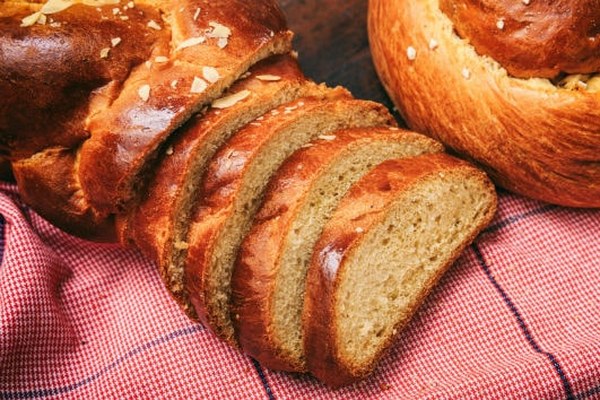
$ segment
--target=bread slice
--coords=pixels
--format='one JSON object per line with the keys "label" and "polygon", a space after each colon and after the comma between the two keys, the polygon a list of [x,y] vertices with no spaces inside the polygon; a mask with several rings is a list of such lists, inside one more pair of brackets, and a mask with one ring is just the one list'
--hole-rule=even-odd
{"label": "bread slice", "polygon": [[[190,317],[197,318],[182,284],[182,272],[179,264],[172,259],[178,252],[173,248],[186,240],[188,224],[208,162],[222,144],[240,128],[271,109],[307,94],[317,97],[326,97],[331,90],[307,81],[300,69],[295,58],[287,55],[273,57],[258,64],[250,70],[248,76],[233,85],[223,98],[231,100],[231,104],[224,108],[211,108],[203,115],[193,119],[184,126],[167,148],[139,205],[126,215],[118,218],[118,231],[121,243],[131,242],[147,256],[159,264],[160,273],[169,291]],[[240,101],[234,102],[236,95]],[[240,94],[247,96],[241,99]]]}
{"label": "bread slice", "polygon": [[184,260],[185,284],[190,294],[191,300],[201,320],[219,336],[230,343],[235,344],[233,327],[229,311],[231,274],[239,246],[243,238],[248,231],[269,179],[285,159],[304,144],[317,137],[345,127],[358,126],[375,126],[393,123],[393,119],[384,107],[375,103],[350,99],[345,91],[340,94],[332,93],[331,99],[326,100],[303,98],[278,108],[238,132],[217,154],[211,162],[203,188],[203,196],[195,213],[186,246],[190,245]]}
{"label": "bread slice", "polygon": [[425,153],[443,152],[443,145],[422,135],[393,128],[359,128],[339,131],[312,142],[311,146],[297,151],[284,164],[271,180],[262,206],[255,219],[253,227],[241,246],[238,261],[232,276],[232,316],[239,342],[242,348],[266,367],[279,370],[302,371],[306,369],[302,339],[301,321],[306,273],[313,249],[324,225],[350,186],[370,170],[385,160],[415,156]]}
{"label": "bread slice", "polygon": [[148,21],[148,29],[169,31],[168,41],[155,44],[149,62],[134,69],[126,80],[118,97],[108,105],[92,111],[87,127],[92,137],[82,145],[79,169],[80,182],[88,201],[101,212],[114,213],[122,212],[144,187],[145,175],[151,168],[161,146],[174,130],[218,97],[255,63],[274,54],[285,54],[290,51],[292,34],[287,30],[284,17],[276,3],[271,0],[217,0],[202,2],[200,8],[197,1],[183,0],[175,2],[156,2],[162,14],[162,21]]}
{"label": "bread slice", "polygon": [[308,274],[303,318],[304,340],[309,371],[322,381],[332,386],[348,384],[369,374],[384,351],[407,322],[441,275],[494,216],[497,200],[493,186],[483,173],[465,162],[444,154],[432,154],[404,160],[393,160],[382,163],[352,187],[327,224],[315,248]]}

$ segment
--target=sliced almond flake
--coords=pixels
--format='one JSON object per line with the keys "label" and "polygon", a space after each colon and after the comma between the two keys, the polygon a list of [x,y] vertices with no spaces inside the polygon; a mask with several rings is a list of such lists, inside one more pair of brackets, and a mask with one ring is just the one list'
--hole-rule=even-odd
{"label": "sliced almond flake", "polygon": [[264,120],[264,116],[259,116],[261,117],[256,118],[256,121],[260,121]]}
{"label": "sliced almond flake", "polygon": [[286,109],[284,112],[284,114],[291,114],[292,112],[292,110]]}
{"label": "sliced almond flake", "polygon": [[172,89],[176,89],[178,85],[179,81],[178,83],[178,80],[174,80],[172,81],[171,81],[170,85]]}
{"label": "sliced almond flake", "polygon": [[261,126],[263,125],[259,122],[251,122],[250,125],[255,126]]}
{"label": "sliced almond flake", "polygon": [[363,233],[364,231],[365,230],[361,227],[358,227],[355,229],[356,233]]}
{"label": "sliced almond flake", "polygon": [[271,113],[273,115],[277,115],[281,113],[277,110],[272,110]]}
{"label": "sliced almond flake", "polygon": [[503,30],[505,26],[505,22],[504,19],[500,18],[502,19],[498,19],[496,23],[496,26],[499,30]]}
{"label": "sliced almond flake", "polygon": [[265,75],[260,75],[256,76],[256,79],[263,81],[280,81],[281,79],[281,77],[276,75],[264,74]]}
{"label": "sliced almond flake", "polygon": [[195,76],[190,89],[191,94],[192,93],[201,93],[205,91],[208,86],[208,84],[203,79]]}
{"label": "sliced almond flake", "polygon": [[399,128],[395,127],[390,127],[389,130],[392,131],[399,131]]}
{"label": "sliced almond flake", "polygon": [[169,61],[169,58],[165,56],[158,56],[153,60],[157,63],[165,63]]}
{"label": "sliced almond flake", "polygon": [[133,1],[129,1],[127,4],[128,7],[131,8],[135,8],[135,3]]}
{"label": "sliced almond flake", "polygon": [[112,47],[114,47],[120,44],[122,40],[120,37],[116,37],[111,39],[111,43]]}
{"label": "sliced almond flake", "polygon": [[[87,6],[98,7],[99,7],[106,5],[110,5],[119,4],[121,0],[81,0],[81,3]],[[97,10],[100,11],[102,10]]]}
{"label": "sliced almond flake", "polygon": [[147,24],[147,27],[156,30],[160,30],[162,29],[160,25],[155,21],[151,19]]}
{"label": "sliced almond flake", "polygon": [[147,102],[150,96],[150,85],[146,84],[141,86],[138,88],[138,94],[141,99],[145,102]]}
{"label": "sliced almond flake", "polygon": [[208,34],[208,36],[215,38],[227,38],[231,36],[231,32],[230,28],[216,22],[212,21],[213,22],[209,22],[209,26],[213,28]]}
{"label": "sliced almond flake", "polygon": [[207,39],[203,36],[198,36],[200,37],[194,37],[187,39],[180,43],[176,50],[179,50],[194,46],[200,44],[204,43]]}
{"label": "sliced almond flake", "polygon": [[412,46],[409,46],[406,51],[406,53],[408,60],[413,61],[416,59],[417,53],[416,49]]}
{"label": "sliced almond flake", "polygon": [[116,7],[112,9],[112,11],[113,15],[117,15],[121,13],[121,10],[118,8]]}
{"label": "sliced almond flake", "polygon": [[285,110],[288,111],[293,111],[297,109],[298,108],[297,104],[296,106],[291,106],[285,107]]}
{"label": "sliced almond flake", "polygon": [[313,144],[312,143],[308,143],[300,147],[303,148],[308,148],[313,147]]}
{"label": "sliced almond flake", "polygon": [[272,30],[271,29],[269,33],[270,37],[274,37],[275,36],[275,32]]}
{"label": "sliced almond flake", "polygon": [[429,42],[429,48],[430,50],[434,50],[438,48],[439,44],[436,40],[432,38]]}
{"label": "sliced almond flake", "polygon": [[174,152],[173,148],[174,147],[170,146],[166,149],[165,154],[169,156],[173,154]]}
{"label": "sliced almond flake", "polygon": [[37,23],[37,22],[41,16],[41,12],[36,12],[26,17],[21,20],[21,27],[27,27],[32,26]]}
{"label": "sliced almond flake", "polygon": [[228,43],[228,39],[226,38],[219,38],[217,41],[217,46],[221,49],[227,47]]}
{"label": "sliced almond flake", "polygon": [[247,98],[252,93],[248,90],[244,90],[228,96],[223,97],[214,101],[212,104],[212,108],[222,109],[230,107]]}
{"label": "sliced almond flake", "polygon": [[467,68],[466,67],[462,69],[461,73],[464,79],[470,79],[471,75],[471,71]]}
{"label": "sliced almond flake", "polygon": [[47,21],[47,19],[46,15],[43,14],[39,16],[41,17],[37,20],[37,23],[41,25],[45,25]]}
{"label": "sliced almond flake", "polygon": [[251,76],[253,74],[249,71],[246,72],[240,76],[240,79],[245,79]]}
{"label": "sliced almond flake", "polygon": [[108,57],[110,50],[111,49],[107,47],[100,50],[100,58],[104,59]]}
{"label": "sliced almond flake", "polygon": [[197,20],[201,12],[201,8],[197,8],[194,14],[193,19],[195,21]]}
{"label": "sliced almond flake", "polygon": [[152,62],[150,61],[145,61],[145,65],[149,70],[152,66]]}
{"label": "sliced almond flake", "polygon": [[52,14],[60,12],[74,5],[74,1],[68,0],[49,0],[44,4],[40,10],[41,14]]}
{"label": "sliced almond flake", "polygon": [[129,17],[127,16],[122,15],[124,16],[119,16],[119,18],[124,21],[130,20],[129,19]]}
{"label": "sliced almond flake", "polygon": [[209,67],[205,66],[204,68],[203,66],[203,76],[205,80],[211,83],[215,83],[216,82],[220,79],[220,75],[217,69],[213,67]]}
{"label": "sliced almond flake", "polygon": [[53,22],[48,25],[54,28],[58,28],[62,26],[63,25],[59,22]]}
{"label": "sliced almond flake", "polygon": [[336,139],[336,136],[334,135],[319,135],[318,138],[324,140],[328,141],[332,141]]}
{"label": "sliced almond flake", "polygon": [[301,101],[297,103],[298,107],[303,107],[305,105],[304,101]]}

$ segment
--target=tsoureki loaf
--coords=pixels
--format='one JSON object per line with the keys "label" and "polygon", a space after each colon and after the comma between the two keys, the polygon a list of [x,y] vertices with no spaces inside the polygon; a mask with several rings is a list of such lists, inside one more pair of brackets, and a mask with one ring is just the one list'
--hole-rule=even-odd
{"label": "tsoureki loaf", "polygon": [[[291,50],[291,34],[275,1],[207,0],[141,1],[97,0],[51,0],[44,3],[20,1],[3,2],[0,13],[0,157],[10,163],[22,197],[37,212],[65,231],[91,240],[114,241],[139,250],[154,261],[169,292],[191,319],[198,319],[228,343],[242,348],[270,368],[310,372],[332,386],[365,377],[392,340],[388,330],[400,328],[439,276],[489,219],[495,206],[494,192],[482,173],[460,161],[433,153],[443,152],[442,144],[416,133],[399,130],[389,112],[380,104],[354,99],[347,90],[317,84],[304,77]],[[391,307],[402,312],[400,319],[382,319],[386,335],[364,327],[369,315],[353,311],[351,321],[329,313],[333,291],[319,289],[319,257],[327,241],[354,237],[338,269],[355,274],[373,268],[369,291],[359,298],[347,296],[353,307],[388,295],[391,286],[415,301]],[[331,353],[343,336],[330,336],[319,323],[325,321],[332,326],[364,324],[354,347],[367,350],[359,356]],[[428,268],[422,285],[397,279],[396,283],[373,284],[372,279],[414,267],[405,263],[415,251]],[[416,213],[422,218],[412,224],[415,234],[407,236],[403,220],[386,235],[395,237],[380,244],[377,234],[388,221]],[[393,270],[382,270],[376,254],[391,254]],[[381,200],[368,218],[364,208],[375,194]],[[432,243],[425,255],[415,243]],[[311,314],[318,314],[322,321],[312,321]],[[330,277],[344,283],[344,275]],[[356,226],[364,218],[371,223]]]}
{"label": "tsoureki loaf", "polygon": [[559,205],[578,207],[600,207],[600,29],[600,5],[597,0],[526,1],[422,0],[374,0],[369,3],[369,28],[371,48],[377,70],[385,87],[410,127],[440,140],[449,147],[484,167],[496,183],[514,192]]}

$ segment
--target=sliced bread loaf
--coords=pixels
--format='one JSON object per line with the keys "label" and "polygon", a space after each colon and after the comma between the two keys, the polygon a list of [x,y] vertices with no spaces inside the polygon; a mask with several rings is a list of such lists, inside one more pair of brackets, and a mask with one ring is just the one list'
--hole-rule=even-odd
{"label": "sliced bread loaf", "polygon": [[288,156],[303,145],[317,137],[345,127],[360,126],[377,126],[393,123],[393,119],[385,108],[375,103],[351,99],[344,92],[342,96],[337,95],[328,100],[303,98],[275,109],[242,129],[220,149],[211,162],[203,186],[203,196],[194,215],[187,242],[184,246],[189,246],[184,262],[185,283],[192,302],[201,320],[221,338],[234,344],[234,331],[230,316],[230,280],[233,267],[241,241],[249,229],[254,215],[261,202],[263,192],[271,176]]}
{"label": "sliced bread loaf", "polygon": [[466,163],[444,154],[432,154],[404,160],[393,160],[382,163],[352,187],[327,224],[315,248],[308,274],[303,318],[304,340],[307,362],[310,372],[332,387],[348,384],[369,374],[397,333],[408,321],[440,276],[493,217],[496,207],[496,196],[493,186],[483,173]]}
{"label": "sliced bread loaf", "polygon": [[357,128],[338,131],[312,142],[309,147],[298,150],[288,159],[271,180],[262,206],[256,217],[252,229],[241,246],[238,261],[232,275],[232,314],[238,340],[242,348],[266,367],[280,370],[301,371],[306,369],[303,349],[301,321],[306,273],[313,249],[324,225],[350,186],[377,165],[386,160],[444,151],[442,145],[422,135],[393,128]]}
{"label": "sliced bread loaf", "polygon": [[196,318],[182,284],[182,271],[176,267],[181,265],[172,259],[178,255],[176,247],[185,241],[192,207],[198,196],[199,187],[208,162],[223,143],[240,128],[271,109],[305,95],[310,95],[316,98],[330,95],[332,90],[307,81],[294,58],[288,55],[273,57],[258,64],[249,71],[249,75],[232,86],[228,92],[206,112],[184,125],[169,144],[139,205],[128,214],[118,217],[118,232],[122,243],[129,243],[138,248],[148,257],[158,262],[161,275],[170,292],[190,317]]}

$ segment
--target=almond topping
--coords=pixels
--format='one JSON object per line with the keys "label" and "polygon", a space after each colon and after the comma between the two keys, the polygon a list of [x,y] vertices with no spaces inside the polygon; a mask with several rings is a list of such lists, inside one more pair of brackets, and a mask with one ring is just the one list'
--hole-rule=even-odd
{"label": "almond topping", "polygon": [[462,76],[466,79],[470,79],[471,75],[471,71],[467,68],[463,68],[461,72]]}
{"label": "almond topping", "polygon": [[219,38],[217,42],[217,46],[221,49],[225,48],[228,44],[228,39],[226,38]]}
{"label": "almond topping", "polygon": [[23,27],[28,27],[34,25],[38,21],[41,16],[41,12],[37,12],[35,13],[30,15],[22,19],[21,22],[22,22],[20,26]]}
{"label": "almond topping", "polygon": [[135,3],[133,1],[129,1],[127,4],[127,5],[129,8],[133,8],[135,7]]}
{"label": "almond topping", "polygon": [[429,44],[429,48],[430,50],[434,50],[438,48],[439,44],[435,39],[430,39]]}
{"label": "almond topping", "polygon": [[212,108],[222,109],[230,107],[247,98],[252,93],[248,90],[243,90],[239,92],[228,96],[226,96],[216,100],[212,103]]}
{"label": "almond topping", "polygon": [[406,51],[407,56],[408,60],[413,61],[416,59],[417,53],[415,48],[411,46],[409,46]]}
{"label": "almond topping", "polygon": [[220,75],[217,69],[216,69],[212,67],[203,67],[203,76],[205,80],[211,83],[214,83],[220,79]]}
{"label": "almond topping", "polygon": [[176,50],[179,50],[194,46],[205,42],[206,38],[202,36],[198,37],[194,37],[187,39],[180,43]]}
{"label": "almond topping", "polygon": [[174,80],[172,81],[171,81],[170,85],[172,89],[176,89],[178,84],[178,80]]}
{"label": "almond topping", "polygon": [[160,25],[155,21],[153,20],[151,20],[147,23],[147,27],[156,30],[160,30],[162,29]]}
{"label": "almond topping", "polygon": [[60,12],[74,5],[74,2],[69,0],[50,0],[44,4],[40,10],[41,14],[51,14]]}
{"label": "almond topping", "polygon": [[107,47],[100,50],[100,58],[104,59],[108,57],[110,50],[111,49]]}
{"label": "almond topping", "polygon": [[168,57],[162,56],[158,56],[153,60],[157,63],[165,63],[169,61]]}
{"label": "almond topping", "polygon": [[150,86],[147,84],[145,84],[138,88],[138,94],[141,99],[145,102],[148,101],[150,94]]}
{"label": "almond topping", "polygon": [[503,30],[505,26],[505,23],[503,19],[498,19],[496,23],[496,26],[499,30]]}
{"label": "almond topping", "polygon": [[213,28],[211,32],[207,35],[210,37],[219,38],[227,38],[232,35],[231,34],[231,30],[227,27],[223,25],[216,22],[209,22],[209,26]]}
{"label": "almond topping", "polygon": [[121,13],[119,12],[121,12],[119,8],[113,8],[112,11],[113,15],[117,15]]}
{"label": "almond topping", "polygon": [[358,227],[355,229],[356,233],[363,233],[364,231],[365,230],[361,227]]}
{"label": "almond topping", "polygon": [[208,84],[203,79],[195,76],[190,89],[191,94],[192,93],[201,93],[205,91],[208,86]]}
{"label": "almond topping", "polygon": [[195,21],[197,20],[201,12],[201,8],[197,8],[194,14],[193,19]]}
{"label": "almond topping", "polygon": [[166,149],[165,154],[169,156],[173,154],[174,152],[173,148],[174,147],[170,146]]}
{"label": "almond topping", "polygon": [[279,76],[267,74],[263,74],[265,75],[260,75],[256,76],[256,79],[263,81],[280,81],[281,79],[281,77]]}
{"label": "almond topping", "polygon": [[122,39],[120,37],[116,37],[111,39],[111,43],[112,47],[114,47],[121,43]]}
{"label": "almond topping", "polygon": [[324,140],[328,141],[332,141],[336,139],[336,136],[334,135],[319,135],[318,138]]}

